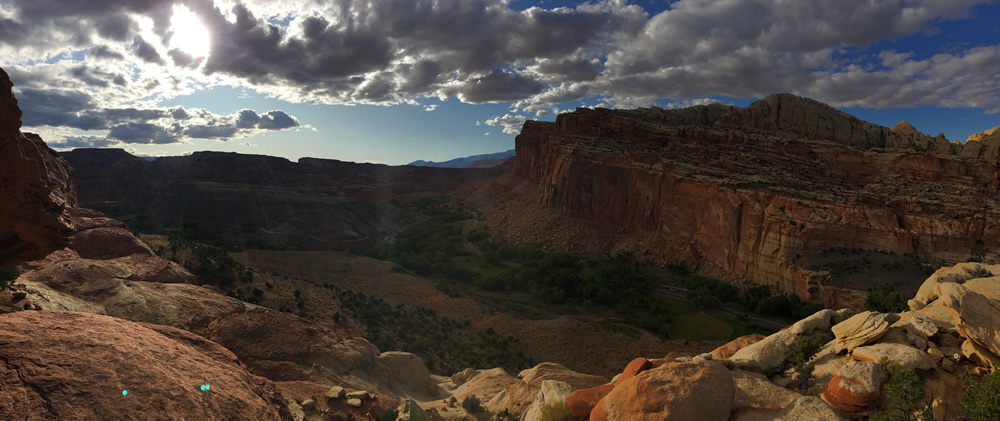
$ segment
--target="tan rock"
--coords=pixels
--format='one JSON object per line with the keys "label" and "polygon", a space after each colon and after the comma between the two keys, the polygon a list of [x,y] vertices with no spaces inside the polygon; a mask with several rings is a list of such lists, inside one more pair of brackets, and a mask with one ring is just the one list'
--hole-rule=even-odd
{"label": "tan rock", "polygon": [[346,397],[346,391],[343,387],[339,386],[333,386],[325,395],[327,399],[342,399]]}
{"label": "tan rock", "polygon": [[976,344],[975,342],[970,339],[963,342],[961,349],[962,355],[971,361],[982,367],[991,367],[995,364],[1000,362],[1000,357],[989,350]]}
{"label": "tan rock", "polygon": [[566,402],[566,399],[573,389],[569,384],[554,380],[544,380],[538,393],[526,411],[521,419],[527,421],[538,421],[544,409],[551,411],[569,414],[569,409]]}
{"label": "tan rock", "polygon": [[732,374],[735,392],[732,404],[732,409],[749,408],[775,410],[784,408],[803,395],[776,385],[766,377],[760,374],[737,369],[733,370]]}
{"label": "tan rock", "polygon": [[752,334],[739,337],[717,348],[711,352],[713,359],[720,360],[729,358],[738,351],[743,348],[759,341],[765,338],[765,336],[758,334]]}
{"label": "tan rock", "polygon": [[728,420],[735,391],[731,374],[721,363],[712,361],[687,363],[679,362],[669,363],[655,369],[644,371],[617,386],[601,402],[600,407],[594,409],[595,414],[591,413],[591,419],[620,420],[650,419],[667,420]]}
{"label": "tan rock", "polygon": [[821,397],[834,408],[843,411],[853,413],[863,412],[874,408],[878,405],[881,385],[889,378],[877,363],[853,361],[845,365],[838,374],[831,379],[826,390]]}
{"label": "tan rock", "polygon": [[846,419],[841,416],[823,400],[817,397],[800,395],[793,401],[778,411],[749,408],[734,411],[729,421],[800,421],[804,420],[815,421],[842,421]]}
{"label": "tan rock", "polygon": [[356,408],[360,407],[363,403],[361,399],[357,398],[348,398],[346,402],[348,406],[354,407]]}
{"label": "tan rock", "polygon": [[934,417],[937,421],[964,419],[964,411],[960,403],[959,398],[965,395],[966,391],[964,386],[959,378],[946,372],[939,370],[931,370],[926,375],[924,382],[925,395],[931,400],[931,406]]}
{"label": "tan rock", "polygon": [[945,306],[949,308],[959,333],[979,346],[990,351],[995,355],[1000,355],[1000,302],[990,299],[959,284],[950,283],[939,285],[941,300]]}
{"label": "tan rock", "polygon": [[728,359],[747,363],[765,372],[782,365],[790,355],[789,350],[802,336],[829,329],[831,324],[839,315],[836,311],[827,309],[818,312],[797,322],[787,329],[778,332],[740,349]]}
{"label": "tan rock", "polygon": [[547,380],[554,380],[568,384],[574,389],[583,389],[608,383],[608,378],[580,373],[570,370],[561,364],[546,362],[520,372],[521,381],[508,385],[505,389],[491,398],[485,405],[487,410],[494,413],[505,411],[514,415],[521,415],[535,399],[540,391],[543,382]]}
{"label": "tan rock", "polygon": [[924,370],[930,369],[936,367],[936,362],[932,356],[925,352],[911,346],[903,344],[891,343],[878,343],[872,345],[862,346],[854,349],[852,353],[852,358],[858,361],[881,363],[885,361],[899,364],[900,369],[905,370],[917,369]]}
{"label": "tan rock", "polygon": [[859,346],[874,342],[881,338],[887,331],[891,323],[895,321],[898,317],[890,314],[867,311],[853,316],[831,328],[836,338],[835,347],[836,351],[846,350],[850,351]]}

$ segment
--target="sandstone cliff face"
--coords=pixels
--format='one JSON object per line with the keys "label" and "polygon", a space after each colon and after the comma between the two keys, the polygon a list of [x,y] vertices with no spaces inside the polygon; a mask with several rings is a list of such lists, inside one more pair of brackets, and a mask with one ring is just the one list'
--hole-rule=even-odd
{"label": "sandstone cliff face", "polygon": [[[972,253],[991,255],[1000,249],[1000,205],[997,201],[998,173],[995,152],[983,149],[972,154],[918,133],[900,133],[864,122],[810,100],[778,94],[744,108],[711,106],[672,111],[656,110],[615,111],[582,109],[558,117],[555,123],[527,121],[518,139],[514,175],[527,182],[537,204],[565,215],[591,220],[626,232],[647,234],[647,246],[632,244],[624,247],[661,261],[687,260],[714,264],[733,275],[830,305],[846,305],[838,300],[856,300],[855,296],[822,286],[829,274],[801,268],[797,260],[836,248],[876,250],[950,263],[967,260]],[[492,221],[500,233],[523,230],[513,219]]]}
{"label": "sandstone cliff face", "polygon": [[72,228],[68,209],[76,205],[76,194],[70,166],[44,143],[37,135],[20,133],[21,113],[11,89],[13,85],[4,71],[0,68],[0,215],[4,215],[0,222],[0,266],[8,266],[30,259],[40,257],[65,245]]}

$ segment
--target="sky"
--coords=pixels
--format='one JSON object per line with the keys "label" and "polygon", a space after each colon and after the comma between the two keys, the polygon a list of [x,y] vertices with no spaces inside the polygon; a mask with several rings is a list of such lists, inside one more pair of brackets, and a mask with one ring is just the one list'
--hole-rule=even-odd
{"label": "sky", "polygon": [[821,101],[868,121],[890,127],[904,119],[926,134],[960,141],[1000,123],[1000,2],[977,0],[499,0],[0,0],[0,66],[10,74],[24,117],[22,130],[39,133],[52,148],[114,147],[145,156],[167,156],[210,150],[300,158],[311,157],[400,165],[419,159],[437,161],[510,149],[525,119],[552,121],[557,114],[581,107],[631,108],[655,106],[673,108],[716,102],[741,106],[774,93],[787,92]]}

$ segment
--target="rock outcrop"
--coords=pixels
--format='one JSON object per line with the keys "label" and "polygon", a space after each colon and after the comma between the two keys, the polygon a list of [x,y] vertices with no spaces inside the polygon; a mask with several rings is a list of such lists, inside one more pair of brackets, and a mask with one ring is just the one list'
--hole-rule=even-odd
{"label": "rock outcrop", "polygon": [[[705,106],[679,110],[630,110],[581,109],[558,116],[554,123],[527,121],[517,139],[517,153],[513,173],[480,191],[495,199],[486,213],[495,233],[511,241],[543,243],[550,250],[584,252],[631,251],[659,262],[686,261],[690,266],[718,268],[734,278],[746,279],[829,306],[860,306],[863,296],[848,291],[872,288],[874,279],[853,277],[849,267],[872,267],[859,255],[849,264],[823,266],[832,250],[866,251],[884,256],[888,267],[905,255],[927,262],[958,263],[975,255],[994,260],[1000,247],[997,155],[985,148],[973,154],[942,138],[932,138],[902,125],[895,130],[867,123],[814,101],[785,94],[771,96],[746,107]],[[550,214],[577,221],[560,225]]]}
{"label": "rock outcrop", "polygon": [[21,133],[21,112],[12,91],[12,83],[6,73],[0,68],[0,215],[4,215],[0,222],[0,266],[9,266],[28,260],[38,258],[65,246],[72,231],[69,209],[76,205],[76,194],[72,169],[59,155],[47,147],[37,135]]}
{"label": "rock outcrop", "polygon": [[131,322],[116,318],[85,313],[40,311],[0,314],[0,419],[232,419],[275,420],[292,418],[273,383],[250,373],[230,351],[201,337],[182,330],[158,325]]}

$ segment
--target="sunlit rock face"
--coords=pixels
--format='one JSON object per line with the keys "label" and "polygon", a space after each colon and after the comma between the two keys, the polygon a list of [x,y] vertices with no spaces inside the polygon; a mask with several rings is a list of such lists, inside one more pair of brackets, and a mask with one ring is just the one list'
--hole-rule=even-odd
{"label": "sunlit rock face", "polygon": [[54,151],[47,147],[38,135],[21,133],[21,112],[12,91],[12,83],[6,73],[0,68],[0,266],[8,266],[43,256],[52,251],[63,247],[72,231],[69,209],[76,205],[76,194],[71,167]]}
{"label": "sunlit rock face", "polygon": [[862,250],[915,257],[927,262],[952,264],[979,255],[994,259],[1000,247],[997,154],[989,141],[976,142],[977,151],[964,151],[962,145],[919,133],[908,124],[899,124],[895,130],[868,123],[815,101],[786,94],[773,95],[744,108],[714,105],[677,110],[648,109],[630,110],[581,109],[559,116],[555,122],[528,121],[517,139],[514,171],[522,190],[535,194],[518,209],[500,203],[492,221],[495,231],[513,241],[536,241],[553,250],[573,251],[586,241],[571,242],[574,232],[532,227],[535,208],[566,216],[588,220],[617,231],[608,248],[633,252],[663,262],[686,260],[689,265],[708,263],[737,278],[747,279],[832,306],[857,306],[863,297],[843,288],[865,291],[870,285],[835,286],[828,273],[802,262],[832,249]]}

